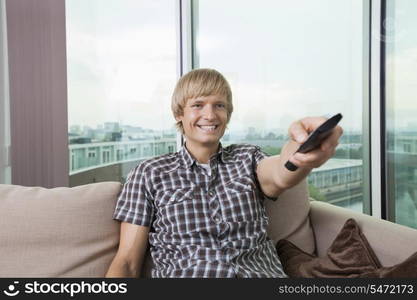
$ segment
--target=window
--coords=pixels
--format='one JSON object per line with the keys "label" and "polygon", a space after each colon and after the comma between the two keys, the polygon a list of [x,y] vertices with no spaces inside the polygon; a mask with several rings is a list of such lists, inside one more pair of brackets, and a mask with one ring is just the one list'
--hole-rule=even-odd
{"label": "window", "polygon": [[173,153],[174,151],[174,146],[168,146],[168,153]]}
{"label": "window", "polygon": [[[195,2],[194,19],[195,24],[194,67],[204,67],[215,68],[224,74],[231,84],[235,110],[223,141],[225,145],[233,143],[247,143],[259,145],[268,154],[278,154],[287,139],[287,131],[291,122],[306,116],[331,115],[341,112],[344,116],[341,123],[345,131],[334,158],[320,168],[314,170],[311,175],[317,178],[310,185],[310,194],[314,194],[314,198],[365,212],[369,201],[364,195],[364,172],[362,166],[369,163],[363,156],[364,144],[362,114],[363,103],[368,103],[368,97],[365,92],[367,81],[363,71],[367,64],[363,54],[369,51],[365,37],[369,26],[363,17],[369,14],[361,0],[334,1],[330,0],[278,1],[263,1],[261,6],[249,1],[200,0]],[[345,168],[350,172],[357,170],[358,175],[354,180],[354,185],[348,184],[347,178],[338,179]]]}
{"label": "window", "polygon": [[102,155],[102,163],[105,164],[110,162],[110,151],[108,150],[103,150]]}
{"label": "window", "polygon": [[[1,25],[0,72],[0,182],[51,187],[68,185],[68,172],[71,186],[106,180],[124,180],[128,171],[143,159],[177,150],[176,135],[169,109],[170,97],[180,69],[186,73],[191,67],[212,67],[222,72],[231,83],[234,94],[235,112],[223,140],[224,144],[245,142],[259,145],[270,154],[278,153],[286,140],[286,132],[291,121],[307,115],[329,115],[342,111],[345,132],[334,159],[312,172],[308,179],[310,194],[314,199],[369,212],[368,190],[370,167],[368,157],[372,157],[372,178],[373,214],[380,215],[380,198],[386,197],[386,216],[392,221],[417,228],[416,178],[417,174],[417,135],[416,108],[413,97],[416,93],[416,3],[412,0],[389,0],[373,1],[370,12],[370,0],[328,0],[302,1],[264,0],[261,4],[248,1],[192,0],[188,1],[80,0],[66,0],[66,26],[64,1],[28,1],[23,10],[20,2],[0,0]],[[176,5],[190,3],[193,8],[193,21],[188,23],[188,5],[182,5],[182,27],[187,27],[185,34],[177,34]],[[384,144],[379,145],[379,107],[374,107],[385,100],[383,123]],[[379,69],[379,37],[383,38],[385,54],[382,58],[383,74]],[[22,85],[26,95],[17,101],[12,98]],[[68,71],[68,125],[66,120],[67,92],[64,75]],[[386,9],[387,18],[379,20],[381,2]],[[387,163],[380,172],[380,149]],[[367,107],[369,92],[372,96],[372,111]],[[175,51],[177,43],[183,45],[181,55]],[[386,182],[386,195],[384,189],[379,172]],[[18,25],[6,27],[6,7],[8,23]],[[382,24],[385,30],[382,36],[379,31]],[[193,60],[189,55],[189,47],[193,50]],[[67,62],[63,57],[67,45]],[[372,136],[372,153],[368,143]],[[192,26],[193,40],[188,34]],[[379,79],[385,77],[385,81],[380,86]],[[374,17],[369,25],[369,13]],[[371,60],[372,70],[366,69]],[[367,44],[378,45],[369,49]]]}
{"label": "window", "polygon": [[[71,186],[104,180],[120,180],[141,160],[157,155],[167,153],[162,138],[172,143],[172,151],[176,151],[176,135],[175,122],[170,112],[170,97],[177,78],[176,63],[177,56],[175,8],[175,1],[161,1],[111,0],[104,2],[100,0],[66,0],[67,26],[68,109],[70,154],[74,157],[71,162],[70,179]],[[150,143],[154,144],[150,153],[141,153],[139,149]],[[86,148],[91,149],[87,151],[87,159],[82,158]],[[123,150],[115,150],[120,148],[129,149],[123,156]]]}
{"label": "window", "polygon": [[415,96],[417,92],[417,84],[416,80],[417,74],[417,2],[410,0],[388,0],[386,8],[385,38],[386,56],[386,115],[386,145],[387,173],[388,218],[398,223],[412,227],[417,228],[417,183],[415,175],[417,171],[417,150],[415,146],[417,142],[417,107],[415,103]]}
{"label": "window", "polygon": [[119,161],[123,160],[124,156],[123,149],[117,149],[116,159]]}
{"label": "window", "polygon": [[403,144],[404,153],[405,152],[411,153],[411,144]]}

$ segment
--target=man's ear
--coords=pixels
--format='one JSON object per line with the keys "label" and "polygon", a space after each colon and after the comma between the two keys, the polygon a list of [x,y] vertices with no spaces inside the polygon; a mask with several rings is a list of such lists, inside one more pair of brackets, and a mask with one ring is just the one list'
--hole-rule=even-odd
{"label": "man's ear", "polygon": [[182,116],[177,116],[176,115],[175,120],[178,122],[182,121]]}

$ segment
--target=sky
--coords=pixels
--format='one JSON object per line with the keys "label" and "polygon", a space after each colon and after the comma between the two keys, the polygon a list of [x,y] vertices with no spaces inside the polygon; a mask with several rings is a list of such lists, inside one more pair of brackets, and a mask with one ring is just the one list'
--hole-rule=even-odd
{"label": "sky", "polygon": [[416,21],[417,9],[417,1],[409,0],[392,0],[387,2],[388,20],[386,24],[387,32],[387,64],[386,68],[387,80],[386,84],[387,98],[387,128],[390,130],[401,130],[403,129],[417,131],[417,49],[417,25]]}
{"label": "sky", "polygon": [[[231,84],[234,100],[235,110],[229,127],[231,131],[244,131],[248,127],[255,127],[260,130],[280,129],[285,131],[292,121],[310,115],[330,115],[340,112],[345,116],[341,123],[345,129],[362,130],[363,84],[367,81],[363,76],[364,29],[362,0],[308,0],[288,1],[266,0],[254,2],[247,0],[200,0],[197,11],[196,45],[198,66],[214,68],[222,72]],[[70,126],[74,124],[94,126],[107,121],[158,129],[169,128],[175,123],[170,110],[170,98],[177,79],[177,53],[175,1],[167,0],[161,1],[107,0],[103,6],[103,0],[67,0],[67,38],[69,113]],[[394,116],[404,125],[416,109],[410,95],[417,90],[412,72],[417,69],[416,35],[402,28],[408,28],[412,13],[417,13],[416,3],[411,0],[399,0],[391,10],[394,29],[390,28],[395,47],[390,56],[388,64],[391,68],[394,101],[390,102],[398,113]]]}
{"label": "sky", "polygon": [[75,124],[93,126],[107,121],[158,129],[170,127],[173,123],[169,114],[170,94],[177,80],[176,61],[175,1],[145,1],[107,0],[103,6],[103,1],[91,0],[87,1],[69,0],[67,4],[67,43],[69,122],[70,126]]}
{"label": "sky", "polygon": [[[214,0],[216,1],[200,1],[199,28],[199,36],[222,41],[221,45],[208,51],[202,46],[199,52],[201,66],[214,66],[224,72],[231,72],[232,84],[235,88],[236,102],[245,102],[244,108],[234,115],[234,127],[255,126],[260,124],[267,128],[281,128],[285,130],[291,122],[308,115],[331,115],[341,112],[344,116],[343,122],[345,126],[361,130],[362,96],[362,1],[333,1],[329,0],[311,1],[262,1],[263,5],[254,8],[252,0],[239,2]],[[216,10],[221,5],[223,10]],[[217,22],[212,22],[214,15]],[[223,26],[229,21],[228,27]]]}

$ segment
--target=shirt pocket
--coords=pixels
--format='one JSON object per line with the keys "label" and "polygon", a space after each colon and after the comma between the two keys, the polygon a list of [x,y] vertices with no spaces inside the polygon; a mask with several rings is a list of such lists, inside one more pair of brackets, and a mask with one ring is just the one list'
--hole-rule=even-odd
{"label": "shirt pocket", "polygon": [[225,184],[226,199],[228,200],[226,209],[227,213],[227,217],[236,222],[249,221],[253,221],[263,219],[265,214],[262,202],[259,196],[259,191],[253,179],[248,176],[241,176],[234,179]]}
{"label": "shirt pocket", "polygon": [[238,177],[228,182],[225,186],[226,190],[227,190],[232,193],[238,193],[253,192],[256,188],[256,186],[251,178],[247,176],[243,177]]}
{"label": "shirt pocket", "polygon": [[156,217],[154,225],[157,231],[180,233],[189,233],[199,231],[201,231],[205,224],[204,219],[205,216],[204,211],[204,206],[200,198],[194,194],[197,188],[180,188],[176,189],[169,189],[159,192],[155,198],[156,210]]}
{"label": "shirt pocket", "polygon": [[184,202],[185,201],[194,199],[193,198],[193,188],[179,188],[177,189],[169,189],[162,191],[156,195],[156,203],[158,207],[162,207],[171,205]]}

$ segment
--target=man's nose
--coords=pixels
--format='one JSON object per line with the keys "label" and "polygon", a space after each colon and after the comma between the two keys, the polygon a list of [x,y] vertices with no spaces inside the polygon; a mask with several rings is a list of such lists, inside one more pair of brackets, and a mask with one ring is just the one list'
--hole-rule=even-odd
{"label": "man's nose", "polygon": [[216,118],[216,114],[213,106],[212,105],[208,105],[204,108],[203,112],[203,116],[207,119],[209,120],[214,119]]}

